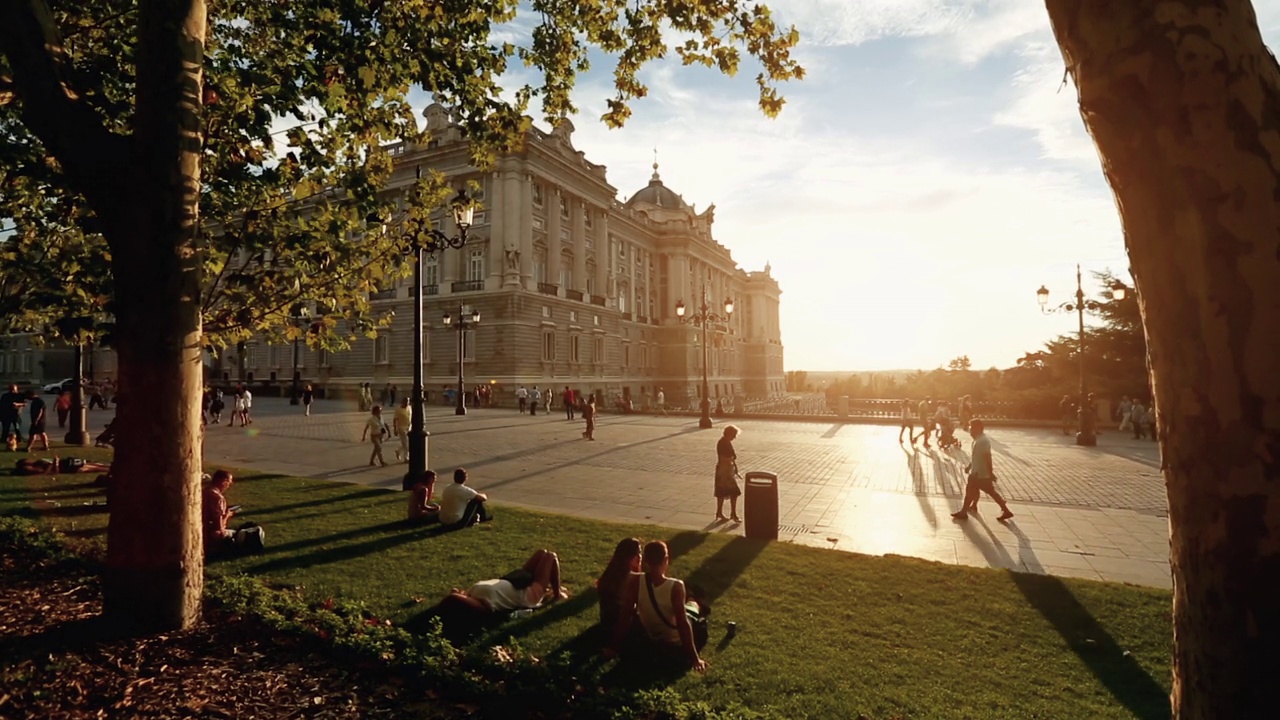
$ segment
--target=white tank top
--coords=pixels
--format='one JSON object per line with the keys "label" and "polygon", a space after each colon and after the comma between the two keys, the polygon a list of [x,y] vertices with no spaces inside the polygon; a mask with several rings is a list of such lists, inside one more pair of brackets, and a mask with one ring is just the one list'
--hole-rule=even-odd
{"label": "white tank top", "polygon": [[639,617],[642,625],[651,639],[677,645],[681,642],[678,630],[667,623],[676,623],[676,617],[672,605],[672,592],[675,585],[682,582],[672,578],[668,578],[660,584],[653,587],[653,596],[667,622],[660,618],[651,600],[645,577],[641,577],[637,607]]}

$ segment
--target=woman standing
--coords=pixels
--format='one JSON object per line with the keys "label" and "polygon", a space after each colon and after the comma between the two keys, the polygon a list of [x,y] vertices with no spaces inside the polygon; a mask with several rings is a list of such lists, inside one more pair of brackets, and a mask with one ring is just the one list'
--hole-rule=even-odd
{"label": "woman standing", "polygon": [[[720,521],[730,519],[734,522],[741,522],[736,513],[736,503],[741,491],[736,479],[738,472],[736,464],[736,452],[732,443],[739,433],[739,428],[734,425],[727,425],[722,437],[717,444],[717,452],[718,458],[715,473],[714,493],[717,501],[716,519]],[[723,513],[723,504],[727,497],[731,502],[731,517],[726,519]]]}
{"label": "woman standing", "polygon": [[302,403],[304,407],[304,412],[305,416],[309,416],[314,396],[313,388],[311,384],[306,384],[302,393]]}

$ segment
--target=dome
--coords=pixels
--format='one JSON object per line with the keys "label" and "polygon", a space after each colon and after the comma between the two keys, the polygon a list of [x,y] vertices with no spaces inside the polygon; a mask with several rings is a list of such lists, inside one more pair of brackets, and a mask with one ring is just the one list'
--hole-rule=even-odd
{"label": "dome", "polygon": [[631,206],[640,203],[645,203],[665,209],[690,209],[689,205],[676,193],[663,184],[657,170],[658,166],[655,162],[653,166],[654,170],[649,183],[646,187],[635,193],[624,205]]}

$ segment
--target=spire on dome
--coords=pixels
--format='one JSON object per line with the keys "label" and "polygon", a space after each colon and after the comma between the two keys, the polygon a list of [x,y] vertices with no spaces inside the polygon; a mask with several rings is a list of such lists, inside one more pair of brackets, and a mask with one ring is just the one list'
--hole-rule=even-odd
{"label": "spire on dome", "polygon": [[658,151],[656,145],[653,150],[654,156],[654,161],[652,165],[653,170],[653,174],[651,176],[651,181],[660,181],[660,178],[658,170],[659,166],[658,161]]}

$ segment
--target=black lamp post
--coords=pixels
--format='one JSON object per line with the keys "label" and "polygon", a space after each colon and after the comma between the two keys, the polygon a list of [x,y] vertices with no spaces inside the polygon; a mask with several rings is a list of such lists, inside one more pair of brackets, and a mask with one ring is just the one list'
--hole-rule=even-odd
{"label": "black lamp post", "polygon": [[444,314],[442,321],[446,327],[453,327],[458,331],[457,352],[458,363],[457,384],[457,397],[455,409],[455,415],[467,415],[464,399],[464,335],[466,330],[474,328],[480,321],[480,314],[478,310],[473,308],[469,314],[465,313],[463,304],[459,302],[457,321],[448,313]]}
{"label": "black lamp post", "polygon": [[[1096,311],[1101,308],[1101,304],[1092,300],[1086,300],[1082,287],[1080,267],[1077,263],[1077,289],[1074,303],[1068,302],[1053,308],[1048,308],[1049,290],[1043,285],[1037,290],[1037,299],[1042,313],[1049,314],[1060,311],[1077,312],[1078,316],[1079,391],[1078,410],[1078,432],[1076,436],[1076,445],[1093,446],[1097,444],[1094,413],[1088,402],[1085,355],[1084,310]],[[1126,288],[1118,282],[1112,288],[1112,298],[1117,301],[1123,300],[1126,294]]]}
{"label": "black lamp post", "polygon": [[291,319],[294,325],[299,331],[295,333],[293,340],[292,357],[292,372],[290,404],[295,406],[300,404],[299,385],[300,381],[299,360],[299,340],[300,330],[309,320],[309,309],[305,306],[299,305],[294,307]]}
{"label": "black lamp post", "polygon": [[708,306],[706,284],[702,283],[700,304],[695,313],[686,317],[686,308],[682,300],[678,301],[675,312],[682,323],[701,326],[702,344],[702,380],[699,427],[704,429],[711,428],[713,424],[710,415],[709,389],[707,372],[708,368],[708,353],[707,326],[708,322],[727,322],[733,311],[734,304],[732,298],[724,300],[724,315],[717,314]]}
{"label": "black lamp post", "polygon": [[423,367],[423,336],[424,332],[422,279],[424,254],[433,254],[447,248],[460,249],[466,244],[468,231],[474,218],[474,207],[471,200],[463,190],[452,200],[451,206],[459,234],[455,237],[449,237],[434,228],[421,229],[412,226],[405,235],[406,251],[414,253],[414,325],[416,329],[413,346],[414,350],[411,427],[408,435],[409,467],[403,484],[410,489],[426,471],[427,437],[424,424],[425,406]]}

